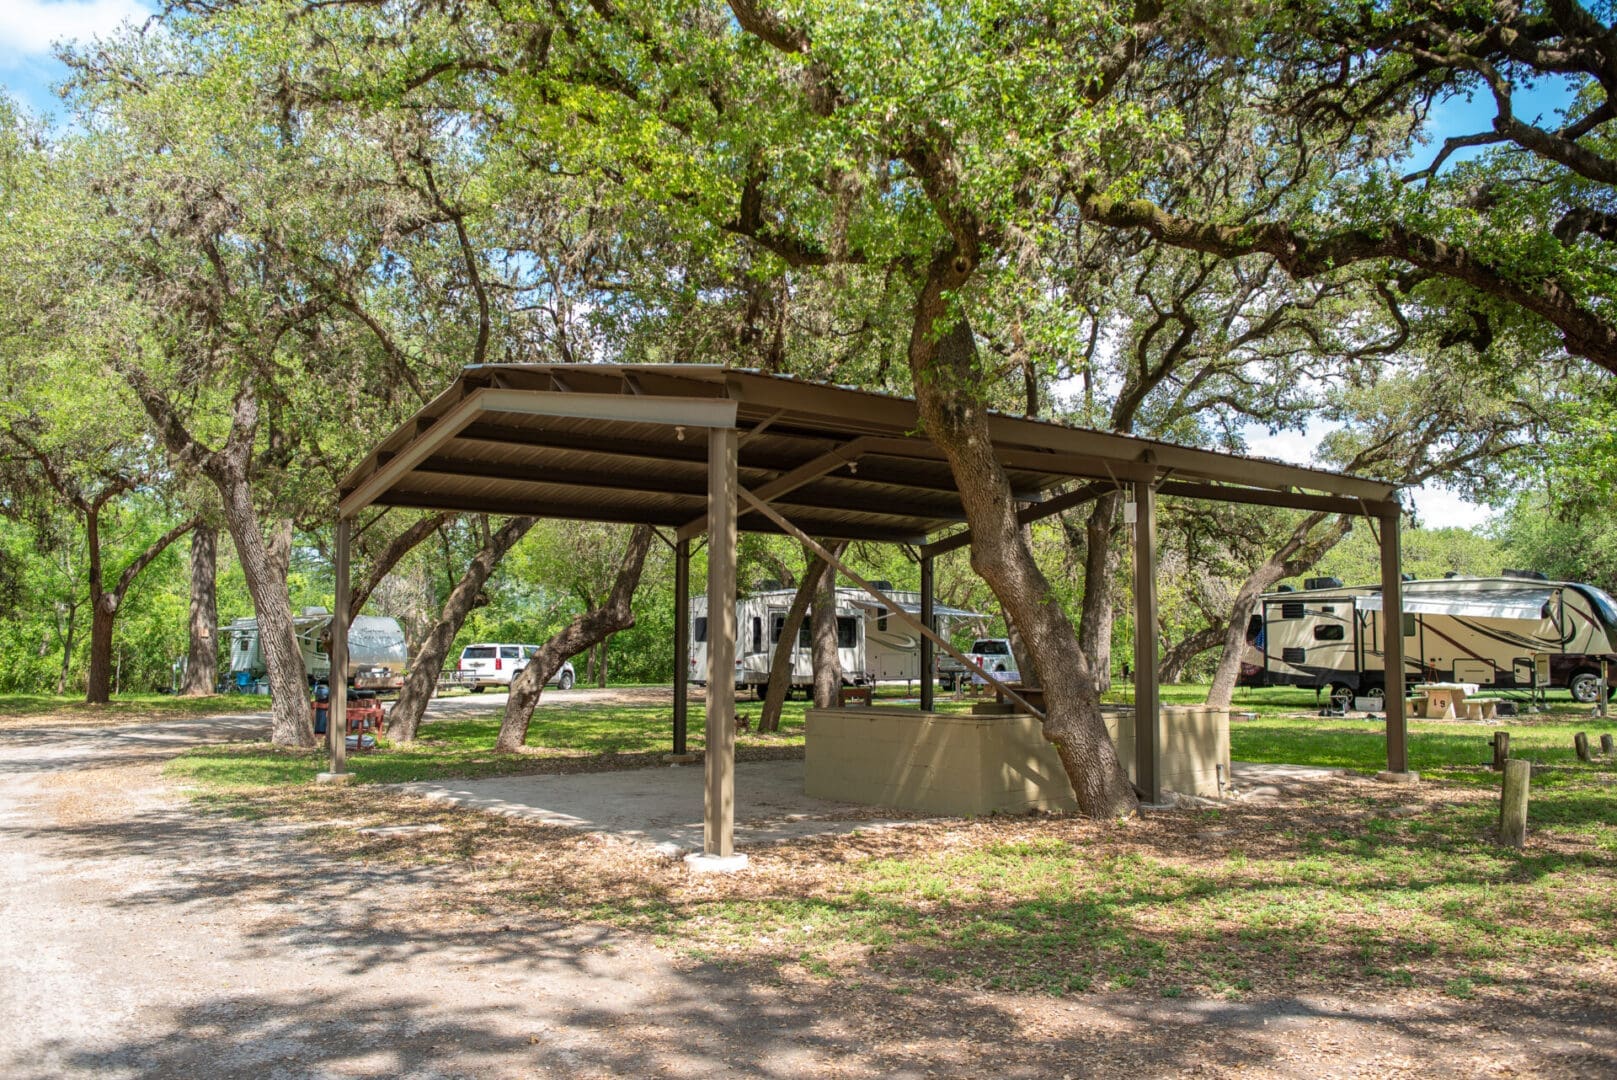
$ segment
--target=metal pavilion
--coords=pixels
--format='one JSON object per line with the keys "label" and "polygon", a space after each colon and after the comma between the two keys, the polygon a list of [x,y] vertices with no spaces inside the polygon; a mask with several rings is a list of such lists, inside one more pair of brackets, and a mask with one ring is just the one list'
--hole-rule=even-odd
{"label": "metal pavilion", "polygon": [[[934,557],[971,543],[955,482],[943,453],[920,431],[917,404],[908,398],[751,371],[699,365],[476,365],[378,445],[340,484],[332,670],[346,669],[351,524],[363,508],[379,505],[653,525],[669,531],[676,558],[674,751],[686,750],[689,564],[694,538],[708,536],[709,687],[728,686],[735,658],[736,539],[739,531],[789,534],[817,548],[813,537],[911,544],[920,558],[922,609],[917,619],[886,603],[922,633],[922,671],[933,670],[933,648],[955,649],[931,630]],[[995,413],[988,421],[994,446],[1026,524],[1122,488],[1134,501],[1135,625],[1156,625],[1156,500],[1163,495],[1359,515],[1379,522],[1384,602],[1401,605],[1398,489],[1382,481]],[[706,713],[705,851],[725,858],[733,852],[735,703],[731,694],[711,694]],[[1160,796],[1161,723],[1155,634],[1135,635],[1136,783],[1153,802]],[[1391,634],[1385,645],[1387,772],[1403,775],[1408,770],[1401,635]],[[333,695],[331,732],[346,731],[346,694]],[[888,598],[833,558],[831,565],[880,600]],[[331,772],[343,772],[344,740],[333,736]],[[922,710],[933,706],[933,685],[923,679]]]}

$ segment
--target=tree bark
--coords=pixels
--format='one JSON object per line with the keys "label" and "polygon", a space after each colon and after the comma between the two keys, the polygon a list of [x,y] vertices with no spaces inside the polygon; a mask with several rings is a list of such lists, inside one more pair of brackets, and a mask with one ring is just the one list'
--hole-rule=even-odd
{"label": "tree bark", "polygon": [[[811,627],[811,653],[813,672],[813,703],[816,708],[831,708],[836,706],[842,680],[836,628],[837,601],[836,592],[837,574],[827,565],[814,592]],[[828,551],[840,559],[848,546],[846,542],[826,545]]]}
{"label": "tree bark", "polygon": [[598,688],[605,689],[608,684],[608,663],[609,639],[603,638],[597,645],[598,659],[596,667]]}
{"label": "tree bark", "polygon": [[215,693],[218,675],[218,621],[216,595],[218,529],[213,525],[199,524],[191,535],[189,639],[185,680],[180,692],[184,696],[206,696]]}
{"label": "tree bark", "polygon": [[637,526],[630,534],[613,586],[606,599],[600,606],[577,616],[535,653],[529,663],[513,682],[495,749],[507,753],[518,753],[525,744],[533,712],[547,683],[569,658],[605,640],[609,635],[634,626],[632,599],[640,579],[653,536],[650,526]]}
{"label": "tree bark", "polygon": [[1118,491],[1101,496],[1092,508],[1085,525],[1085,573],[1078,632],[1079,650],[1089,659],[1100,692],[1104,694],[1111,686],[1112,641],[1118,553],[1113,543],[1123,493]]}
{"label": "tree bark", "polygon": [[89,588],[92,617],[90,659],[85,700],[89,704],[107,704],[110,700],[113,676],[113,634],[118,612],[131,586],[140,573],[174,541],[196,526],[196,518],[178,525],[153,542],[126,566],[111,589],[105,587],[103,558],[100,549],[99,516],[101,504],[98,500],[86,512],[86,531],[89,560]]}
{"label": "tree bark", "polygon": [[1230,617],[1222,628],[1222,652],[1207,699],[1208,706],[1229,708],[1240,673],[1241,660],[1246,647],[1246,630],[1258,598],[1281,580],[1302,573],[1345,537],[1351,528],[1351,520],[1341,516],[1321,535],[1310,540],[1310,535],[1329,515],[1314,512],[1301,521],[1282,545],[1241,584],[1232,603]]}
{"label": "tree bark", "polygon": [[465,619],[477,604],[479,595],[501,559],[532,527],[537,519],[533,517],[515,517],[487,538],[449,594],[438,620],[426,636],[411,663],[409,673],[397,701],[389,713],[388,737],[395,742],[406,743],[414,741],[427,705],[431,699],[448,653]]}
{"label": "tree bark", "polygon": [[234,543],[254,607],[272,693],[271,740],[277,746],[311,746],[315,742],[307,704],[308,682],[296,639],[284,569],[277,577],[255,507],[250,477],[260,414],[257,393],[251,381],[244,381],[233,400],[230,430],[222,449],[213,450],[198,440],[187,428],[171,403],[140,368],[113,360],[114,364],[135,392],[167,448],[180,461],[204,472],[220,493],[226,527]]}
{"label": "tree bark", "polygon": [[253,604],[272,697],[271,740],[277,746],[311,747],[315,742],[307,701],[309,690],[307,674],[296,636],[283,561],[273,558],[257,514],[244,464],[221,473],[216,485],[220,491],[226,525],[234,543]]}
{"label": "tree bark", "polygon": [[350,626],[374,591],[405,556],[423,541],[456,517],[454,513],[439,513],[417,520],[391,541],[377,558],[370,564],[364,577],[354,588],[350,603]]}
{"label": "tree bark", "polygon": [[765,697],[761,710],[757,730],[761,733],[778,731],[783,704],[790,684],[797,641],[803,621],[827,564],[817,556],[811,556],[788,611],[785,616],[780,636],[775,645]]}
{"label": "tree bark", "polygon": [[1165,684],[1181,682],[1186,668],[1191,661],[1202,654],[1223,644],[1225,631],[1223,625],[1203,628],[1168,646],[1164,651],[1159,664],[1158,681]]}
{"label": "tree bark", "polygon": [[1139,803],[1101,717],[1099,682],[1088,658],[1080,649],[1075,631],[1024,539],[1008,479],[994,452],[984,404],[976,397],[980,382],[972,328],[954,304],[954,293],[971,275],[973,254],[950,250],[934,260],[916,303],[909,349],[909,360],[924,431],[948,458],[973,537],[971,559],[974,570],[986,581],[1020,631],[1044,681],[1046,711],[1044,734],[1056,747],[1082,812],[1094,818],[1134,813]]}
{"label": "tree bark", "polygon": [[67,605],[67,622],[65,634],[61,634],[63,645],[62,661],[55,692],[59,697],[65,693],[75,635],[76,614],[79,606],[76,601],[73,605]]}

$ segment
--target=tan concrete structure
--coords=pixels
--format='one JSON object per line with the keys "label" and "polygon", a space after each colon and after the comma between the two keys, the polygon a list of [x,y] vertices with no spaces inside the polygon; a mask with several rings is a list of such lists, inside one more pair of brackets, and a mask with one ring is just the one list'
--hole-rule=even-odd
{"label": "tan concrete structure", "polygon": [[[805,794],[817,798],[960,815],[1076,810],[1076,799],[1055,750],[1043,737],[1038,719],[1022,713],[943,714],[881,706],[808,710],[806,721]],[[1223,710],[1169,706],[1162,710],[1162,782],[1166,789],[1188,794],[1217,795],[1229,779],[1228,711]],[[1132,778],[1135,746],[1132,709],[1105,709],[1106,726]]]}

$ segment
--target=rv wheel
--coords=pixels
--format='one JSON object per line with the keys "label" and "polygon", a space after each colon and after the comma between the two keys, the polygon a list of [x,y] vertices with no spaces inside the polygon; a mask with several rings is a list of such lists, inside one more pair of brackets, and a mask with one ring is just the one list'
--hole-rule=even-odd
{"label": "rv wheel", "polygon": [[1370,685],[1362,688],[1358,695],[1360,696],[1372,699],[1376,702],[1376,709],[1379,711],[1384,708],[1385,688],[1378,685]]}
{"label": "rv wheel", "polygon": [[1345,712],[1352,708],[1354,701],[1354,693],[1353,689],[1343,684],[1336,683],[1330,685],[1328,689],[1328,695],[1331,703],[1338,711]]}
{"label": "rv wheel", "polygon": [[1574,699],[1581,704],[1594,704],[1599,698],[1599,677],[1597,673],[1584,671],[1574,675],[1569,684],[1569,689]]}

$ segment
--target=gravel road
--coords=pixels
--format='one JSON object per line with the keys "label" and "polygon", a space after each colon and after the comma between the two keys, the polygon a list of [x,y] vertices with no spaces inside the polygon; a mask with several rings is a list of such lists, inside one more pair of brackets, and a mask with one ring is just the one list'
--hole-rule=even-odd
{"label": "gravel road", "polygon": [[1154,1001],[1101,996],[1054,1000],[949,990],[917,995],[855,982],[792,984],[770,971],[675,958],[642,939],[583,924],[510,926],[491,916],[441,914],[433,904],[451,872],[315,855],[298,828],[219,817],[191,803],[162,776],[162,761],[198,741],[263,737],[263,718],[243,717],[119,727],[10,729],[0,733],[0,1076],[22,1080],[51,1077],[231,1077],[923,1076],[991,1073],[997,1077],[1226,1075],[1303,1077],[1421,1075],[1613,1075],[1610,1017],[1472,1016],[1459,1006],[1404,1007],[1394,1000]]}

